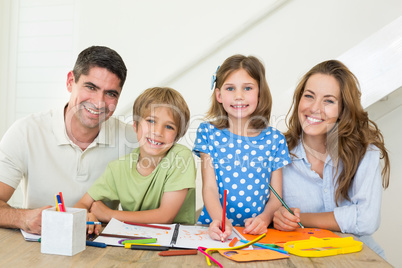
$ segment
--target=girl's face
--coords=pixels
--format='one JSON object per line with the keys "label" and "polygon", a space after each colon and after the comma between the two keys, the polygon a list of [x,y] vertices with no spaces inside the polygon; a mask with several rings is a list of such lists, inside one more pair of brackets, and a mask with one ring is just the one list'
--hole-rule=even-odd
{"label": "girl's face", "polygon": [[303,130],[304,137],[313,136],[325,136],[334,126],[340,115],[342,106],[342,102],[339,84],[333,76],[322,74],[313,74],[308,80],[305,86],[298,108],[298,117]]}
{"label": "girl's face", "polygon": [[254,79],[243,69],[238,69],[230,74],[224,82],[220,89],[216,88],[216,97],[217,101],[223,105],[223,107],[228,114],[230,120],[234,121],[239,119],[246,120],[250,119],[251,114],[255,111],[258,104],[259,94],[259,89],[258,82]]}
{"label": "girl's face", "polygon": [[177,128],[172,112],[170,108],[164,107],[159,107],[157,108],[153,108],[149,114],[144,118],[140,119],[137,126],[134,121],[134,128],[136,132],[139,143],[141,157],[155,158],[158,157],[164,157],[169,149],[173,146],[177,135]]}

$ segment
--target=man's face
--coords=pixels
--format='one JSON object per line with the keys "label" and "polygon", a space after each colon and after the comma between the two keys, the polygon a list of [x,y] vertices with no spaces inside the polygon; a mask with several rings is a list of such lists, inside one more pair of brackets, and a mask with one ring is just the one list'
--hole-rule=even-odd
{"label": "man's face", "polygon": [[68,90],[71,94],[70,100],[68,104],[67,112],[74,113],[72,117],[65,117],[68,118],[72,118],[71,126],[72,130],[80,129],[84,131],[86,130],[99,129],[101,123],[107,120],[113,113],[117,105],[120,94],[121,93],[120,80],[116,75],[104,68],[96,67],[92,67],[87,75],[81,75],[78,81],[76,81],[72,71],[68,73],[67,84]]}

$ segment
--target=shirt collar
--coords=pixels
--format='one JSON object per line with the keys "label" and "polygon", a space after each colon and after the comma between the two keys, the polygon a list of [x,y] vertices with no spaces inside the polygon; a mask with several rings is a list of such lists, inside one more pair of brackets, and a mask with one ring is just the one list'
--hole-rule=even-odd
{"label": "shirt collar", "polygon": [[[75,145],[70,139],[67,134],[64,118],[64,114],[65,108],[67,104],[63,108],[52,110],[52,128],[58,145],[64,145],[68,144]],[[114,124],[114,120],[110,120],[113,118],[109,118],[108,120],[102,123],[100,131],[94,141],[87,147],[90,148],[98,144],[110,145],[114,145]]]}

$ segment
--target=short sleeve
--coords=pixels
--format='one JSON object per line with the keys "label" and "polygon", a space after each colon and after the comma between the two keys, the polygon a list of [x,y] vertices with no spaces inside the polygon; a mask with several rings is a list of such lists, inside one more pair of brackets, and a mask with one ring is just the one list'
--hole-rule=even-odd
{"label": "short sleeve", "polygon": [[273,158],[273,166],[272,171],[278,170],[279,169],[291,163],[291,159],[290,158],[287,144],[285,136],[280,132],[277,130],[275,130],[272,137],[273,139],[273,143],[275,143],[276,147],[274,151],[272,156]]}
{"label": "short sleeve", "polygon": [[212,147],[211,145],[210,147],[210,140],[209,138],[211,130],[213,126],[209,123],[203,122],[205,123],[201,123],[197,130],[197,134],[193,150],[194,154],[199,157],[201,152],[204,153],[211,155]]}
{"label": "short sleeve", "polygon": [[106,168],[104,172],[94,183],[89,189],[87,193],[96,201],[110,201],[119,200],[119,199],[112,169],[110,166],[113,162],[111,162]]}
{"label": "short sleeve", "polygon": [[183,146],[180,150],[178,150],[173,159],[172,164],[167,174],[167,179],[164,188],[164,192],[175,191],[181,190],[187,188],[195,188],[196,170],[194,159],[192,154],[190,150]]}
{"label": "short sleeve", "polygon": [[4,135],[0,142],[0,181],[16,189],[18,186],[22,178],[26,175],[27,171],[27,165],[26,161],[28,148],[29,147],[26,143],[27,139],[26,135],[26,131],[23,120],[19,120],[12,125],[7,131]]}

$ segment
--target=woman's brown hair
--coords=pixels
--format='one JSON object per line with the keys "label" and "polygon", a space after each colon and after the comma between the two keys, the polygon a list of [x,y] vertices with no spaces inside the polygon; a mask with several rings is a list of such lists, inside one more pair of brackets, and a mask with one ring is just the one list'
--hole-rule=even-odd
{"label": "woman's brown hair", "polygon": [[369,119],[361,104],[361,94],[358,81],[354,74],[342,63],[336,60],[329,60],[318,64],[305,74],[298,84],[294,93],[292,105],[288,113],[287,118],[288,131],[285,134],[289,150],[290,151],[296,147],[302,137],[302,128],[298,116],[298,107],[307,82],[310,77],[315,74],[323,74],[331,76],[335,78],[339,84],[342,101],[342,106],[338,122],[328,134],[327,139],[327,150],[335,164],[338,172],[339,160],[342,160],[343,168],[339,174],[335,196],[336,203],[345,199],[349,201],[348,191],[352,182],[360,162],[364,156],[370,144],[374,145],[381,151],[381,157],[384,161],[384,166],[382,170],[382,184],[384,189],[388,187],[390,174],[390,164],[388,154],[384,144],[383,136],[375,123]]}

